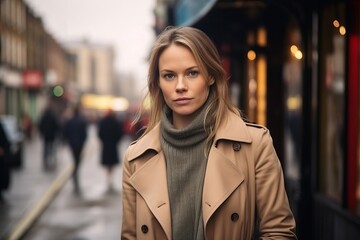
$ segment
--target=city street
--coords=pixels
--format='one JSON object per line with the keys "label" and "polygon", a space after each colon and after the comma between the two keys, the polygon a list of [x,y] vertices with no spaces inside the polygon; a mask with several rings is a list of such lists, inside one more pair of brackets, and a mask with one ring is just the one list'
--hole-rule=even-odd
{"label": "city street", "polygon": [[[83,161],[80,167],[80,192],[75,192],[73,186],[72,178],[68,175],[63,185],[54,195],[43,212],[31,223],[29,228],[21,239],[30,240],[62,240],[67,239],[71,240],[80,239],[88,240],[97,239],[111,240],[120,238],[121,218],[121,166],[119,165],[114,172],[113,181],[113,187],[109,189],[105,170],[100,164],[100,146],[99,141],[96,135],[96,125],[89,125],[88,137],[83,154]],[[47,184],[51,190],[51,181],[57,181],[54,175],[60,175],[61,169],[69,173],[72,165],[70,152],[67,146],[59,143],[57,153],[57,168],[53,171],[52,176]],[[123,154],[128,143],[127,139],[125,136],[119,146],[119,151]],[[38,140],[35,149],[32,145],[32,151],[41,151],[41,147]],[[14,210],[17,208],[24,211],[24,207],[19,207],[13,206]],[[35,193],[37,188],[36,184],[31,188]],[[16,233],[17,227],[12,226],[12,231]],[[17,177],[21,176],[21,170],[17,173]],[[36,164],[36,167],[41,168],[41,164]],[[28,162],[27,155],[24,159]],[[21,218],[16,221],[21,223]],[[30,149],[28,145],[27,154]],[[43,190],[37,190],[39,192],[43,192]],[[9,239],[18,239],[15,237]]]}

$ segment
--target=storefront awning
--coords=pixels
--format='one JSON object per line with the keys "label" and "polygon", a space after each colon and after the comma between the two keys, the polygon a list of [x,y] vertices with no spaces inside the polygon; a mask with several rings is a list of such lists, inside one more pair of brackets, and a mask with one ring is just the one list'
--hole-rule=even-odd
{"label": "storefront awning", "polygon": [[20,73],[18,72],[5,67],[0,67],[0,82],[3,82],[4,85],[9,87],[18,88],[22,86],[22,77]]}
{"label": "storefront awning", "polygon": [[209,12],[212,7],[213,7],[217,0],[180,0],[177,4],[175,8],[175,24],[178,26],[190,26],[197,22],[200,19]]}
{"label": "storefront awning", "polygon": [[23,73],[23,85],[25,88],[32,89],[38,89],[42,87],[44,80],[43,82],[43,77],[42,73],[38,70],[34,70],[28,69],[30,70],[25,70]]}

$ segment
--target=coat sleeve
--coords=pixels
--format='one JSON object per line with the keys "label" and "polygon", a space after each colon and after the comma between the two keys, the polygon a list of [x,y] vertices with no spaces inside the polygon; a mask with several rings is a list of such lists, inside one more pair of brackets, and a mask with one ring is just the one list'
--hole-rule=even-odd
{"label": "coat sleeve", "polygon": [[131,184],[130,179],[132,172],[130,164],[127,157],[129,150],[129,148],[125,154],[124,162],[123,167],[122,200],[123,213],[122,222],[121,235],[121,239],[124,240],[136,239],[136,194],[135,190]]}
{"label": "coat sleeve", "polygon": [[262,240],[277,239],[297,239],[295,232],[295,222],[294,217],[290,208],[287,196],[285,189],[283,173],[281,165],[273,145],[273,142],[269,132],[266,128],[259,129],[259,131],[255,141],[255,174],[256,196],[256,209],[258,214],[260,238]]}

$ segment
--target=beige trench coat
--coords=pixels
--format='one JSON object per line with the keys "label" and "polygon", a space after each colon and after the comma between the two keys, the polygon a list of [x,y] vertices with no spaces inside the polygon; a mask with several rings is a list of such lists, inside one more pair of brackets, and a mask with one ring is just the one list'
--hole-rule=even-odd
{"label": "beige trench coat", "polygon": [[[228,121],[223,124],[216,135],[209,155],[204,183],[202,205],[206,240],[247,240],[253,238],[255,229],[258,225],[260,233],[260,239],[296,239],[295,230],[295,221],[289,206],[284,184],[282,169],[273,145],[271,137],[267,129],[258,125],[248,124],[235,114],[229,113]],[[150,132],[128,148],[125,155],[123,170],[123,218],[121,234],[121,239],[158,240],[172,239],[171,218],[166,176],[166,164],[160,143],[160,130],[159,125]]]}

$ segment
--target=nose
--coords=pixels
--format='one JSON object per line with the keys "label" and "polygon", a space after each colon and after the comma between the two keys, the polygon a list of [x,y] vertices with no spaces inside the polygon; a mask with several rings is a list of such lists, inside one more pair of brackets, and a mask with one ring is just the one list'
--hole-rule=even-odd
{"label": "nose", "polygon": [[176,92],[183,92],[187,90],[186,79],[187,78],[183,76],[179,76],[176,84]]}

